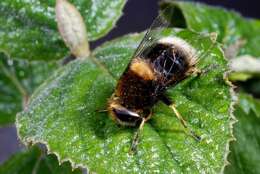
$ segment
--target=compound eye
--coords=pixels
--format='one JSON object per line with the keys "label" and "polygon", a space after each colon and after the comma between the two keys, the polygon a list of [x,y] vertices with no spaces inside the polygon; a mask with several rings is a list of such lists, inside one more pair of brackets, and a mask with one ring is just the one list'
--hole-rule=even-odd
{"label": "compound eye", "polygon": [[113,111],[118,121],[122,124],[132,126],[138,125],[136,124],[139,123],[142,121],[142,117],[141,117],[136,113],[129,110],[120,108],[120,109],[113,108]]}

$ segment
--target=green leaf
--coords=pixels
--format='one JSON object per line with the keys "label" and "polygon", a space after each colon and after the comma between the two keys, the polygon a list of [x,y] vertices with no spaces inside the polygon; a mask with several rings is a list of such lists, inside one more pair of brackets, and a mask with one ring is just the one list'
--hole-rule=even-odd
{"label": "green leaf", "polygon": [[239,102],[238,107],[240,107],[245,115],[249,115],[252,110],[255,115],[255,116],[260,118],[260,101],[252,97],[252,96],[241,93],[239,97]]}
{"label": "green leaf", "polygon": [[234,113],[238,121],[234,126],[234,135],[237,140],[231,143],[231,152],[228,159],[231,164],[227,166],[225,170],[225,174],[253,174],[260,173],[260,165],[259,167],[260,159],[260,155],[259,157],[260,151],[259,145],[260,139],[260,100],[256,100],[251,96],[241,93],[239,97],[239,103],[236,107],[236,109]]}
{"label": "green leaf", "polygon": [[[5,51],[13,58],[21,58],[31,60],[47,60],[60,59],[69,53],[68,52],[58,33],[55,18],[55,0],[41,1],[13,0],[1,0],[0,5],[0,51]],[[93,1],[87,0],[72,0],[71,2],[76,5],[85,20],[87,27],[89,40],[95,40],[105,35],[114,27],[116,22],[122,14],[122,10],[126,1],[124,0],[97,0]]]}
{"label": "green leaf", "polygon": [[200,60],[198,67],[202,69],[207,69],[213,65],[217,66],[199,77],[192,76],[176,86],[169,89],[168,93],[171,98],[175,100],[177,107],[194,131],[201,135],[203,139],[200,143],[184,133],[183,128],[170,109],[160,102],[154,107],[153,116],[149,122],[145,124],[138,149],[136,154],[132,155],[127,154],[136,128],[121,127],[109,118],[107,113],[100,113],[96,111],[106,107],[108,99],[113,92],[116,82],[126,67],[135,49],[143,36],[143,34],[128,35],[110,42],[106,43],[94,51],[93,56],[83,60],[77,60],[60,69],[40,87],[32,97],[27,109],[20,113],[17,118],[17,126],[20,138],[25,143],[45,142],[50,152],[57,154],[59,159],[70,159],[72,166],[79,165],[88,168],[91,172],[104,173],[181,173],[219,173],[223,168],[226,158],[229,139],[232,137],[230,125],[232,121],[230,114],[230,107],[232,100],[229,87],[223,78],[223,74],[227,69],[227,63],[219,46],[211,41],[209,37],[200,35],[187,31],[177,32],[164,32],[168,35],[175,35],[182,38],[195,47],[200,53]]}
{"label": "green leaf", "polygon": [[26,103],[30,94],[32,93],[34,89],[38,86],[50,75],[52,71],[58,67],[58,64],[53,62],[34,61],[30,62],[23,60],[16,60],[8,58],[4,53],[0,53],[0,125],[12,124],[15,120],[15,116],[17,112],[21,111],[23,107]]}
{"label": "green leaf", "polygon": [[222,8],[218,7],[214,7],[206,5],[200,3],[188,2],[177,2],[174,0],[165,0],[161,5],[162,9],[166,6],[172,6],[171,10],[173,10],[172,17],[171,21],[174,26],[178,27],[187,28],[199,32],[207,33],[212,32],[216,32],[218,35],[217,40],[224,44],[224,48],[228,49],[235,45],[240,46],[234,50],[228,50],[237,53],[230,58],[234,56],[244,55],[248,54],[254,57],[260,57],[260,50],[258,46],[260,43],[260,37],[259,33],[260,29],[260,21],[258,20],[248,19],[244,18],[237,13],[233,11],[228,11]]}
{"label": "green leaf", "polygon": [[49,173],[54,174],[78,174],[82,173],[79,169],[75,170],[72,173],[72,169],[68,161],[59,166],[57,158],[53,155],[46,155],[42,153],[40,149],[36,146],[35,146],[28,149],[18,153],[14,155],[8,160],[0,166],[0,173],[5,174],[30,174],[28,173],[35,174],[45,174]]}
{"label": "green leaf", "polygon": [[126,0],[97,0],[93,1],[87,0],[72,0],[71,2],[76,5],[76,6],[85,20],[87,27],[89,40],[93,41],[104,36],[115,26],[116,22],[120,17],[122,15],[122,11],[124,6],[126,2]]}

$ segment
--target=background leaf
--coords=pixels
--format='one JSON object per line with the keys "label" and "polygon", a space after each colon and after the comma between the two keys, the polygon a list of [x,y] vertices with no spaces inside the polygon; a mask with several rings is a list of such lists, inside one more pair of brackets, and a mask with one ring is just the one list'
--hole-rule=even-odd
{"label": "background leaf", "polygon": [[223,43],[225,49],[231,45],[237,44],[237,42],[241,41],[245,42],[237,52],[238,54],[233,56],[245,55],[247,54],[256,57],[260,57],[260,51],[258,47],[260,41],[260,37],[259,33],[260,29],[260,21],[252,19],[246,19],[241,16],[237,13],[233,11],[228,11],[222,8],[205,5],[200,3],[188,2],[177,2],[173,0],[166,0],[161,4],[161,8],[164,8],[166,6],[172,6],[171,10],[173,10],[172,18],[172,22],[173,26],[178,27],[187,28],[199,32],[207,33],[211,32],[215,32],[219,35],[217,38],[219,42]]}
{"label": "background leaf", "polygon": [[230,63],[230,68],[232,71],[233,72],[229,75],[229,79],[233,81],[239,81],[237,80],[244,81],[245,81],[253,77],[260,77],[260,59],[251,57],[252,56],[248,56],[244,55],[246,56],[241,56],[231,60]]}
{"label": "background leaf", "polygon": [[0,173],[5,174],[30,174],[28,173],[35,174],[45,174],[49,173],[54,174],[78,174],[83,173],[78,169],[72,172],[72,169],[69,162],[66,162],[61,165],[58,164],[58,161],[55,155],[44,155],[41,151],[37,146],[35,146],[28,149],[18,153],[14,155],[7,161],[1,165],[0,166]]}
{"label": "background leaf", "polygon": [[[47,60],[60,59],[67,55],[68,51],[66,48],[57,31],[57,25],[55,21],[55,16],[54,12],[55,0],[42,0],[38,1],[16,0],[1,0],[0,5],[0,51],[5,51],[13,58],[20,58],[32,60]],[[97,0],[93,1],[87,0],[72,0],[71,2],[76,5],[85,20],[87,27],[89,40],[95,40],[105,35],[114,27],[116,22],[122,14],[122,10],[126,1],[124,0]]]}
{"label": "background leaf", "polygon": [[260,166],[259,168],[260,158],[259,156],[260,152],[260,148],[259,144],[260,140],[260,101],[246,94],[241,93],[239,97],[240,100],[238,104],[234,113],[238,121],[234,126],[234,134],[236,139],[237,140],[231,143],[231,152],[228,158],[231,164],[227,166],[225,170],[225,174],[253,174],[260,173]]}
{"label": "background leaf", "polygon": [[[120,127],[108,117],[107,113],[99,113],[95,110],[106,108],[107,99],[112,95],[117,78],[122,74],[143,34],[128,35],[105,44],[93,52],[94,57],[83,60],[77,60],[60,69],[40,87],[32,97],[28,108],[18,115],[17,126],[21,140],[26,143],[44,142],[50,151],[57,153],[60,159],[71,159],[73,166],[80,165],[89,168],[91,172],[104,173],[181,173],[217,173],[222,170],[227,152],[228,141],[232,137],[230,125],[232,121],[230,114],[230,107],[232,100],[229,87],[223,79],[223,74],[227,69],[227,62],[224,58],[222,52],[216,44],[211,41],[209,37],[200,35],[187,31],[176,32],[164,32],[168,35],[176,35],[186,40],[199,51],[201,60],[198,67],[202,69],[209,68],[212,64],[218,67],[199,77],[191,77],[174,87],[168,90],[169,96],[174,99],[179,110],[193,129],[204,138],[199,143],[184,133],[181,125],[169,108],[160,103],[154,108],[154,114],[151,120],[145,125],[137,153],[131,157],[128,153],[135,128]],[[99,65],[92,63],[94,58]]]}
{"label": "background leaf", "polygon": [[29,62],[25,60],[16,60],[8,58],[4,53],[0,53],[0,125],[13,124],[15,119],[16,113],[22,110],[25,103],[29,96],[33,91],[37,87],[51,74],[52,71],[58,67],[58,64],[53,62],[33,61]]}

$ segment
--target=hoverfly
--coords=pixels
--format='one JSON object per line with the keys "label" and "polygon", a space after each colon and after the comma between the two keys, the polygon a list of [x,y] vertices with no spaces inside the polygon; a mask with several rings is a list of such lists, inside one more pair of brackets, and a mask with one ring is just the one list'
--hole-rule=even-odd
{"label": "hoverfly", "polygon": [[139,139],[141,131],[144,125],[152,116],[152,107],[159,101],[161,101],[172,109],[176,116],[178,118],[188,134],[195,138],[196,140],[200,140],[200,137],[193,132],[188,126],[185,120],[178,111],[174,103],[165,93],[168,87],[172,87],[193,74],[199,74],[200,72],[196,67],[198,61],[198,57],[195,49],[188,43],[179,37],[173,36],[162,37],[162,33],[170,24],[163,17],[161,13],[154,21],[139,45],[126,69],[123,73],[117,84],[116,89],[109,100],[107,109],[111,118],[121,125],[126,126],[136,126],[138,129],[133,138],[130,150],[132,153],[136,149]]}

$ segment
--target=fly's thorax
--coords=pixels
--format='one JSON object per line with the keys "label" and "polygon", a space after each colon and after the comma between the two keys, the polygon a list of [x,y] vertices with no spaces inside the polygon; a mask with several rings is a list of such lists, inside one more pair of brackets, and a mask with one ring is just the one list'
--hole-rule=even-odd
{"label": "fly's thorax", "polygon": [[156,80],[156,75],[152,65],[151,62],[148,61],[144,59],[137,57],[138,58],[134,58],[130,64],[129,69],[133,74],[137,75],[140,79],[148,81],[155,80]]}

